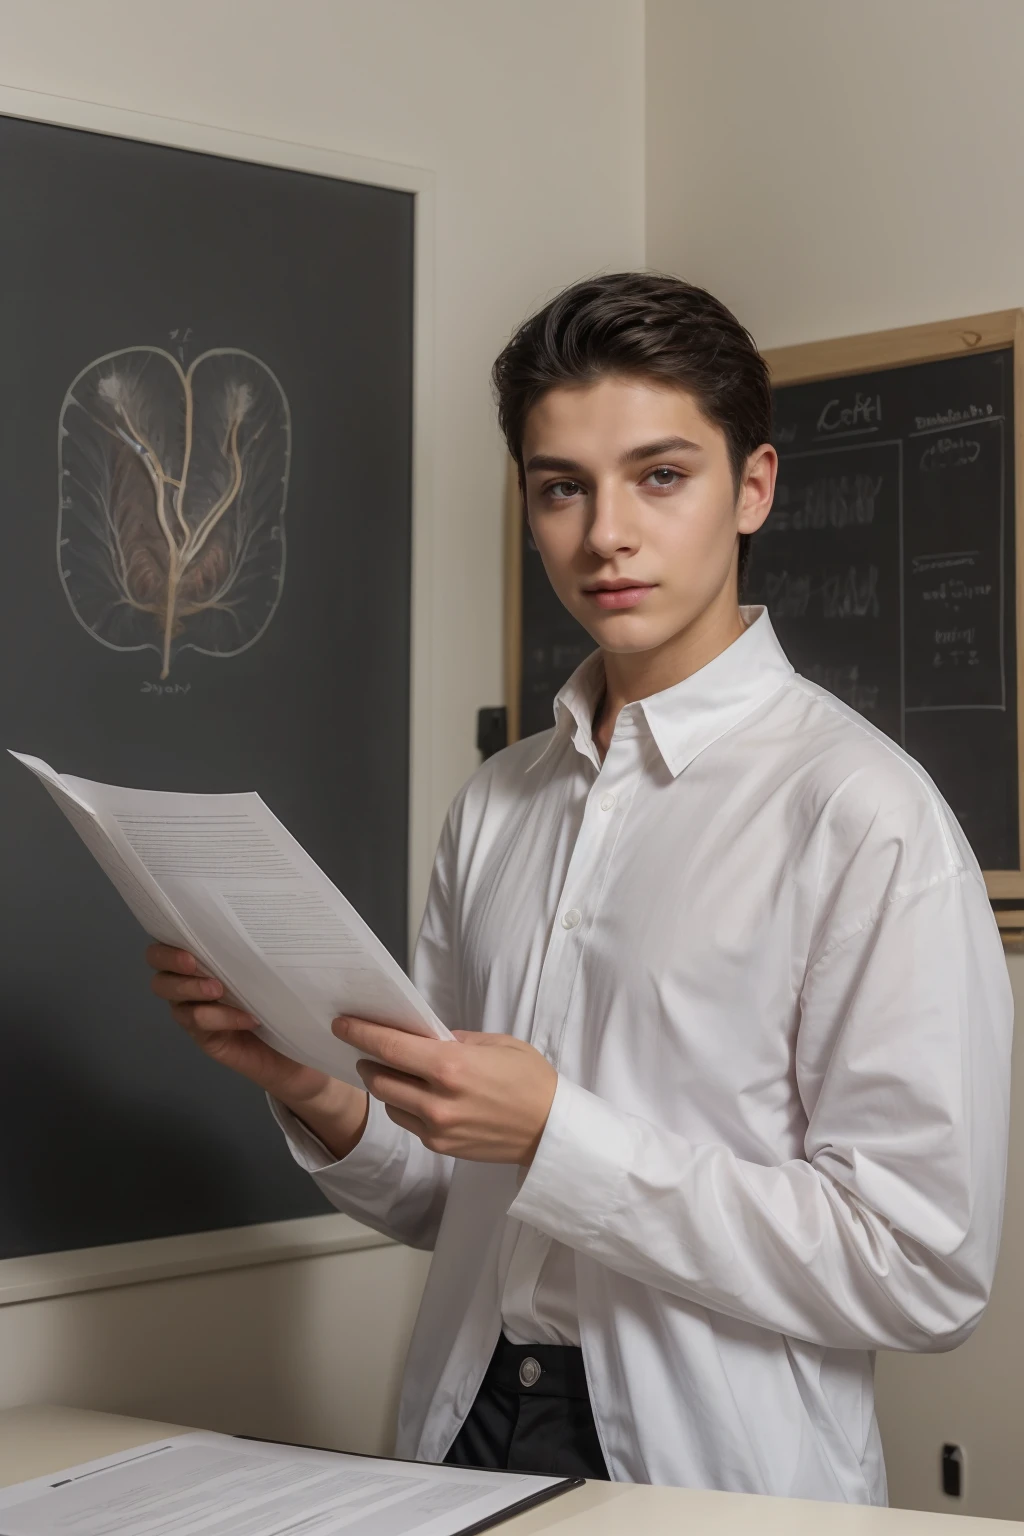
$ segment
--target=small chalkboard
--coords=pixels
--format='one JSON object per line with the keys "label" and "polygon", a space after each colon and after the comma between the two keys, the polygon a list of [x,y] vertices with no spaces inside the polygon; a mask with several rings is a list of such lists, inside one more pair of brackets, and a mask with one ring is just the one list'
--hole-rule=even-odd
{"label": "small chalkboard", "polygon": [[[767,606],[778,636],[797,670],[845,700],[922,762],[957,815],[985,871],[991,897],[1007,902],[1024,897],[1021,731],[1023,668],[1020,658],[1024,585],[1024,487],[1015,475],[1016,445],[1024,440],[1024,310],[770,351],[780,469],[774,510],[753,543],[745,601]],[[523,518],[514,470],[510,470],[507,493],[507,692],[510,741],[549,727],[554,694],[594,645],[589,636],[564,610],[551,589]]]}
{"label": "small chalkboard", "polygon": [[960,821],[985,871],[993,898],[1022,897],[1020,691],[1024,675],[1019,660],[1023,497],[1015,477],[1016,443],[1022,440],[1021,310],[769,352],[775,395],[775,439],[781,462],[773,512],[753,542],[746,600],[767,606],[777,633],[796,669],[842,698],[905,748],[929,772]]}

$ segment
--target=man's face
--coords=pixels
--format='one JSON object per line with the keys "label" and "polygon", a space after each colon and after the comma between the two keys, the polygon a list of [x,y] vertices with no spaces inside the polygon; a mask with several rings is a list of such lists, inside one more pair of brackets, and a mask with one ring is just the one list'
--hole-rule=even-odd
{"label": "man's face", "polygon": [[527,508],[532,535],[557,596],[605,651],[622,654],[648,651],[667,644],[715,605],[736,606],[736,534],[756,531],[770,509],[777,460],[770,446],[752,455],[737,494],[724,433],[705,417],[691,394],[678,388],[610,376],[591,385],[553,388],[540,399],[527,416],[523,445]]}

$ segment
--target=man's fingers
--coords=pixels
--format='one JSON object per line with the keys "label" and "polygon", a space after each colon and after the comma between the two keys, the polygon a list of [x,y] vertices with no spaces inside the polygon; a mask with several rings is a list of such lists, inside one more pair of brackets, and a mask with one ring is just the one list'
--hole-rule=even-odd
{"label": "man's fingers", "polygon": [[[209,1056],[216,1058],[222,1055],[226,1049],[230,1047],[234,1037],[226,1031],[212,1031],[194,1027],[184,1017],[180,1021],[185,1031],[197,1046]],[[190,1012],[185,1005],[179,1005],[183,1014]]]}
{"label": "man's fingers", "polygon": [[188,977],[172,972],[156,972],[151,981],[151,990],[159,997],[168,1002],[189,1002],[214,1001],[222,997],[224,989],[221,983],[214,978]]}
{"label": "man's fingers", "polygon": [[231,1031],[238,1032],[251,1031],[257,1027],[257,1022],[252,1016],[238,1010],[220,1005],[197,1005],[185,1002],[172,1002],[171,1011],[174,1018],[190,1032],[197,1031],[204,1034]]}
{"label": "man's fingers", "polygon": [[195,956],[188,951],[157,943],[154,943],[147,948],[145,956],[147,964],[156,971],[172,972],[185,976],[193,976],[201,974],[201,968]]}
{"label": "man's fingers", "polygon": [[413,1114],[420,1112],[427,1100],[423,1079],[397,1072],[370,1060],[360,1060],[355,1068],[372,1096],[389,1105]]}
{"label": "man's fingers", "polygon": [[333,1021],[332,1030],[335,1035],[358,1050],[363,1051],[400,1072],[416,1077],[435,1080],[438,1069],[442,1067],[446,1043],[414,1035],[406,1031],[360,1019],[341,1017]]}

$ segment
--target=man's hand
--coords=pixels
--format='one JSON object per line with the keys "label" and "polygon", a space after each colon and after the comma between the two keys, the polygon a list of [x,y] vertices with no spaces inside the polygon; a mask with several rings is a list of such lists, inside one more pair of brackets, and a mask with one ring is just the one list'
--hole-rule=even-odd
{"label": "man's hand", "polygon": [[456,1031],[458,1047],[359,1019],[341,1018],[334,1021],[334,1034],[354,1047],[371,1053],[378,1061],[361,1061],[357,1068],[371,1095],[385,1104],[389,1118],[417,1136],[431,1151],[475,1161],[530,1165],[545,1127],[557,1084],[557,1072],[533,1046],[510,1036]]}
{"label": "man's hand", "polygon": [[256,1036],[257,1019],[223,1002],[225,989],[219,981],[206,975],[192,953],[155,943],[146,951],[146,961],[155,971],[151,989],[168,1003],[176,1020],[208,1056],[244,1076],[294,1112],[338,1159],[345,1157],[360,1140],[366,1121],[368,1101],[365,1093],[287,1057]]}

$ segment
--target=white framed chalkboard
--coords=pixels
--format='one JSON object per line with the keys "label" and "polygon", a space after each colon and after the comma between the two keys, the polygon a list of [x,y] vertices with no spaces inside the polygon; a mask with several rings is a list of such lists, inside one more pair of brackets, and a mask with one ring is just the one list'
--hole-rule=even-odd
{"label": "white framed chalkboard", "polygon": [[[428,171],[0,87],[0,158],[6,212],[0,255],[9,306],[0,512],[4,534],[5,743],[41,753],[61,769],[107,780],[187,789],[259,788],[403,959],[433,856],[426,723],[429,718],[429,440],[433,179]],[[295,1251],[304,1222],[332,1222],[330,1235],[317,1228],[308,1250],[339,1241],[335,1218],[288,1156],[259,1094],[191,1049],[149,992],[141,954],[145,939],[42,797],[27,797],[16,775],[3,778],[4,1039],[0,1156],[8,1174],[0,1197],[0,1262],[19,1266],[19,1285],[34,1254],[176,1244],[173,1263],[217,1267],[219,1246],[187,1235],[249,1228],[262,1249]],[[202,611],[198,586],[172,612],[145,522],[144,491],[115,441],[118,411],[144,412],[165,471],[167,511],[184,479],[172,442],[183,418],[191,427],[190,481],[218,506],[232,490],[231,466],[246,460],[246,509],[207,572],[217,601]],[[131,579],[111,555],[133,544]],[[116,508],[117,539],[95,514]]]}
{"label": "white framed chalkboard", "polygon": [[[1024,311],[1010,311],[769,350],[780,473],[774,509],[753,542],[745,600],[765,604],[793,665],[862,712],[922,763],[961,820],[983,867],[1003,930],[1024,930],[1024,739],[1024,474]],[[594,643],[555,598],[525,524],[514,464],[506,480],[506,695],[510,741],[550,726],[552,697]]]}

